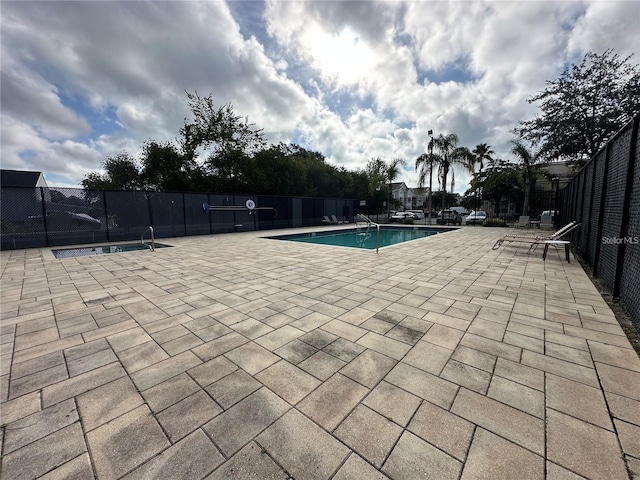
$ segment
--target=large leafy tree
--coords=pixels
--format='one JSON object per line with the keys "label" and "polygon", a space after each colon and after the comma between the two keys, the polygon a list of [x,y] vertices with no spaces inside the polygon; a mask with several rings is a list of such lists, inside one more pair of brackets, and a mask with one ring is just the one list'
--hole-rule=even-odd
{"label": "large leafy tree", "polygon": [[454,165],[459,165],[469,171],[473,171],[473,156],[467,147],[458,147],[458,136],[453,133],[446,135],[441,134],[437,137],[433,138],[433,143],[434,155],[436,155],[436,165],[438,173],[438,179],[444,193],[442,203],[442,209],[445,209],[447,181],[450,172],[451,174],[451,191],[454,191],[455,181]]}
{"label": "large leafy tree", "polygon": [[546,160],[565,159],[580,164],[594,156],[607,140],[628,122],[640,111],[640,72],[637,65],[632,65],[629,61],[631,57],[621,58],[610,49],[600,54],[588,52],[579,65],[573,64],[565,69],[558,79],[546,82],[546,88],[528,100],[531,103],[539,103],[541,113],[533,119],[521,122],[515,131],[522,138],[540,149],[540,155]]}
{"label": "large leafy tree", "polygon": [[511,142],[512,146],[512,152],[515,156],[518,162],[519,166],[520,179],[524,190],[523,215],[529,215],[529,208],[531,192],[540,174],[540,165],[543,160],[542,151],[535,151],[527,146],[521,139],[516,139]]}
{"label": "large leafy tree", "polygon": [[197,190],[199,185],[196,180],[199,168],[195,162],[181,153],[173,144],[168,142],[161,144],[153,141],[149,141],[143,145],[141,160],[142,166],[142,176],[146,187],[154,190],[165,191],[184,191]]}
{"label": "large leafy tree", "polygon": [[82,187],[86,190],[135,190],[143,187],[143,183],[140,170],[135,159],[126,152],[121,152],[115,155],[107,157],[102,164],[105,173],[96,172],[92,172],[84,176],[81,182]]}

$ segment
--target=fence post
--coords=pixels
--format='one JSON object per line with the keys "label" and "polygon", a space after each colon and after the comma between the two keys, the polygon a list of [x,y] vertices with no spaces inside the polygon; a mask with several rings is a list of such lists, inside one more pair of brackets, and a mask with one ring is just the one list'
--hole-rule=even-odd
{"label": "fence post", "polygon": [[[631,198],[634,180],[635,156],[637,144],[638,131],[640,120],[640,116],[636,116],[633,122],[631,138],[630,142],[626,181],[624,196],[623,206],[629,206],[631,202]],[[617,261],[613,292],[612,293],[615,297],[619,296],[627,244],[624,239],[618,249]],[[630,210],[632,209],[623,207],[621,224],[619,238],[625,239],[629,236]]]}
{"label": "fence post", "polygon": [[186,201],[185,192],[182,192],[183,213],[184,232],[184,236],[187,236],[187,227],[186,208]]}
{"label": "fence post", "polygon": [[611,149],[610,142],[606,144],[605,159],[605,163],[604,167],[602,189],[601,191],[597,230],[595,246],[595,251],[593,269],[593,275],[597,277],[598,271],[598,265],[599,261],[604,223],[605,209],[605,202],[607,190],[607,181]]}
{"label": "fence post", "polygon": [[43,225],[45,232],[45,236],[46,246],[48,247],[52,246],[50,244],[48,232],[48,225],[46,215],[46,208],[45,204],[46,204],[44,192],[44,187],[39,187],[40,189],[41,195],[42,215],[43,221]]}
{"label": "fence post", "polygon": [[104,190],[100,190],[102,193],[103,202],[105,219],[106,226],[107,240],[109,242],[111,242],[110,235],[109,218],[107,204],[106,191]]}

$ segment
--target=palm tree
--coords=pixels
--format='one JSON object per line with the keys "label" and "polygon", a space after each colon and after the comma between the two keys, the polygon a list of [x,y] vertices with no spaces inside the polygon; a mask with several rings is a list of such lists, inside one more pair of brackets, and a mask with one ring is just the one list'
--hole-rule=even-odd
{"label": "palm tree", "polygon": [[386,166],[385,173],[386,179],[389,184],[389,201],[388,212],[390,216],[392,192],[392,185],[393,181],[399,177],[403,167],[406,165],[406,161],[400,157],[396,157],[389,162]]}
{"label": "palm tree", "polygon": [[512,147],[512,153],[517,157],[520,167],[521,180],[525,191],[524,201],[522,215],[529,215],[529,207],[531,191],[537,180],[539,172],[539,165],[542,159],[541,151],[534,152],[528,148],[519,138],[511,141]]}
{"label": "palm tree", "polygon": [[[431,212],[432,208],[431,203],[433,167],[439,161],[439,157],[432,153],[423,153],[415,160],[415,168],[416,170],[420,169],[418,180],[418,188],[424,188],[425,186],[427,171],[429,175],[429,188],[428,192],[429,198],[427,215],[430,223],[431,219]],[[432,152],[432,146],[433,138],[430,143],[430,149]]]}
{"label": "palm tree", "polygon": [[444,191],[442,209],[444,210],[447,196],[446,185],[449,172],[451,172],[451,190],[453,191],[455,183],[455,173],[453,169],[454,165],[459,165],[470,171],[473,171],[473,154],[465,147],[457,147],[458,136],[453,133],[446,136],[442,134],[432,140],[434,149],[436,150],[435,156],[437,157],[438,179]]}
{"label": "palm tree", "polygon": [[[484,162],[485,160],[489,162],[493,161],[492,155],[495,153],[491,149],[486,143],[482,143],[477,145],[475,149],[471,152],[473,155],[473,172],[475,179],[475,185],[476,195],[479,196],[479,191],[482,172],[485,165]],[[479,164],[479,174],[476,178],[475,171],[475,164]]]}

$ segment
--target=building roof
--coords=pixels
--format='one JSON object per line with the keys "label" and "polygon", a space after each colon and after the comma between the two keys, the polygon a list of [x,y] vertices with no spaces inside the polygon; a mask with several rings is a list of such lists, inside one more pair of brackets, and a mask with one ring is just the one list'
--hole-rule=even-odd
{"label": "building roof", "polygon": [[0,185],[3,187],[27,187],[46,186],[46,182],[45,182],[41,172],[31,171],[8,170],[2,169],[0,172]]}

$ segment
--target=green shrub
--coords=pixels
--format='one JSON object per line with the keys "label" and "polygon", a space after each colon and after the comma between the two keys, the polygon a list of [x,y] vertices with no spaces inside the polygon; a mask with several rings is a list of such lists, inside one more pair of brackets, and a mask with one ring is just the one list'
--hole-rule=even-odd
{"label": "green shrub", "polygon": [[405,224],[414,224],[414,219],[410,217],[405,217],[404,221],[402,222]]}

